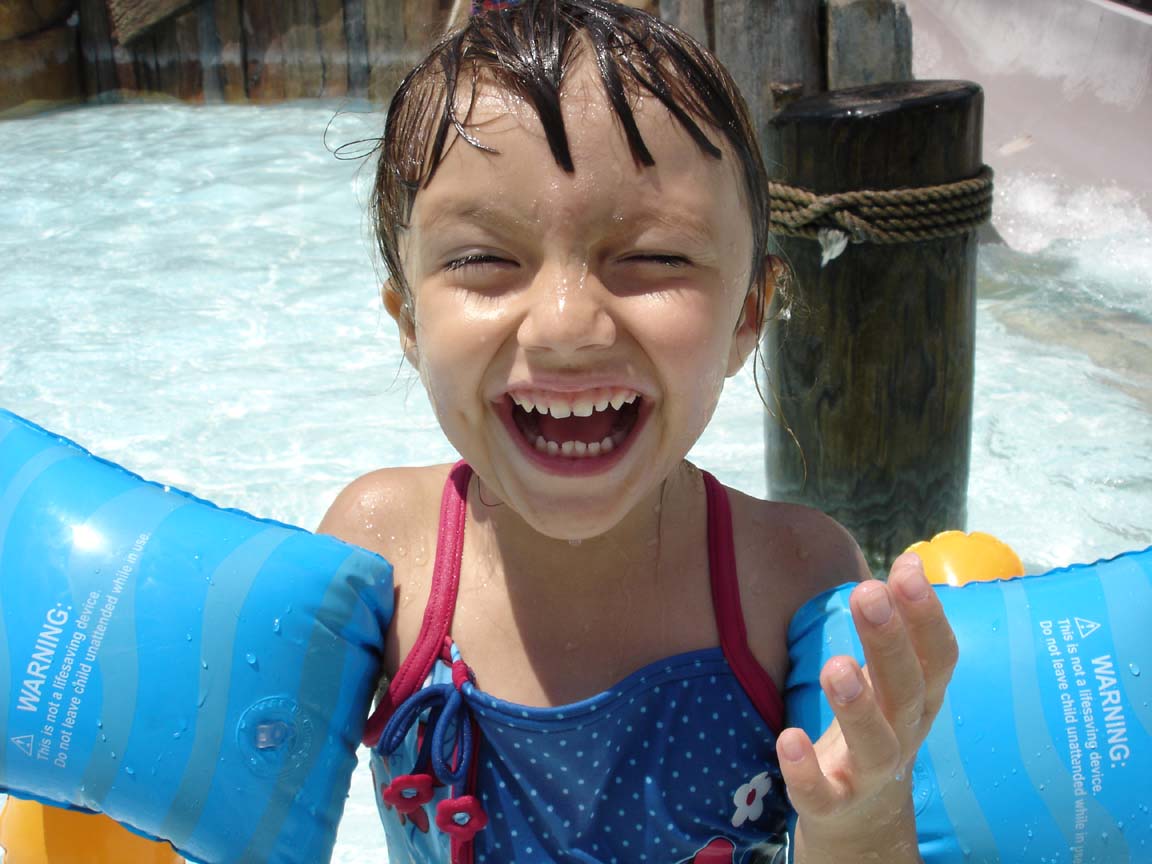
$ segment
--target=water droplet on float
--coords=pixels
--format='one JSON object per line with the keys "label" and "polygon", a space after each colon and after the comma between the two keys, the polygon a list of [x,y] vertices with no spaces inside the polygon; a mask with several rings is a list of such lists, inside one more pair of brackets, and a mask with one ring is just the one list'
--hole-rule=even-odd
{"label": "water droplet on float", "polygon": [[272,624],[272,629],[273,633],[279,634],[281,631],[281,618],[275,618]]}
{"label": "water droplet on float", "polygon": [[1129,670],[1133,676],[1139,677],[1141,671],[1139,666],[1133,662],[1128,665]]}
{"label": "water droplet on float", "polygon": [[191,642],[192,640],[192,635],[189,631],[185,634],[185,638],[187,642]]}
{"label": "water droplet on float", "polygon": [[956,715],[955,722],[956,726],[964,726],[964,721],[962,715]]}
{"label": "water droplet on float", "polygon": [[258,669],[258,663],[256,655],[251,652],[245,654],[245,659],[249,666],[250,666],[254,669]]}
{"label": "water droplet on float", "polygon": [[125,773],[130,776],[135,776],[135,770],[130,766],[125,766],[124,769]]}

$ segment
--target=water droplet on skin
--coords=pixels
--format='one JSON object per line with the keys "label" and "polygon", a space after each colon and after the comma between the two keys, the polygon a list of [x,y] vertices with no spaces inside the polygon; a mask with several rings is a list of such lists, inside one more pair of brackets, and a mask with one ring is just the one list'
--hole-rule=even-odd
{"label": "water droplet on skin", "polygon": [[579,539],[570,539],[568,542],[570,546],[575,547],[581,546],[582,541]]}

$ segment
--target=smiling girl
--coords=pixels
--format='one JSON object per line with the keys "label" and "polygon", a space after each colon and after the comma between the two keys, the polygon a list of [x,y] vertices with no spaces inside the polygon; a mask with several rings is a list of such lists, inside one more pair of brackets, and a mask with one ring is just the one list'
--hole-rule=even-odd
{"label": "smiling girl", "polygon": [[[726,378],[739,370],[757,346],[777,271],[767,252],[767,181],[745,108],[727,71],[689,37],[639,11],[600,0],[530,0],[476,16],[442,41],[404,80],[389,109],[373,202],[379,246],[390,274],[382,298],[445,433],[463,459],[455,465],[382,469],[355,480],[335,501],[319,529],[381,553],[393,563],[399,598],[385,653],[389,680],[367,732],[391,862],[750,862],[783,860],[791,843],[796,861],[918,861],[908,770],[938,708],[956,657],[953,635],[914,555],[896,560],[888,583],[871,580],[856,544],[838,524],[812,509],[755,499],[722,485],[684,459],[713,414]],[[794,610],[827,587],[861,579],[851,602],[869,666],[835,657],[821,677],[838,719],[817,742],[785,724],[779,692],[788,672],[786,631]]]}

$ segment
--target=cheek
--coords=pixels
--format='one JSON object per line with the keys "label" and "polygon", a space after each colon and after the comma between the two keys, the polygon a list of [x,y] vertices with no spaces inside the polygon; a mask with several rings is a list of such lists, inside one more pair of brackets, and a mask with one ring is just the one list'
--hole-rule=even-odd
{"label": "cheek", "polygon": [[466,415],[474,410],[483,391],[483,382],[493,363],[493,353],[499,345],[498,335],[480,319],[453,306],[425,303],[416,309],[416,337],[420,363],[419,374],[437,415],[443,421],[450,421],[452,417]]}
{"label": "cheek", "polygon": [[648,310],[649,314],[638,316],[644,321],[648,337],[648,350],[668,388],[675,394],[679,394],[680,410],[684,411],[689,425],[705,424],[712,413],[724,383],[732,337],[732,333],[724,315],[718,315],[717,304],[712,296],[703,294],[689,302],[675,304],[673,308]]}
{"label": "cheek", "polygon": [[714,373],[723,379],[724,366],[732,338],[732,333],[719,306],[711,296],[702,292],[685,302],[675,302],[639,313],[638,320],[643,320],[649,333],[649,342],[668,365],[693,370],[696,375],[711,378]]}

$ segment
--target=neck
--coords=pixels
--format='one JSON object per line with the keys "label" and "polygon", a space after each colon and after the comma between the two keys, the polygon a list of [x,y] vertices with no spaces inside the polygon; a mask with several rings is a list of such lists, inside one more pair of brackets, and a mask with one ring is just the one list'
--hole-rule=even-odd
{"label": "neck", "polygon": [[539,588],[552,591],[563,590],[567,586],[588,588],[619,580],[620,574],[627,573],[631,582],[640,579],[660,580],[660,560],[668,542],[669,526],[680,522],[678,516],[698,498],[690,492],[697,484],[690,481],[699,473],[686,462],[680,466],[620,522],[601,535],[578,541],[553,538],[537,532],[508,506],[487,504],[492,498],[476,477],[469,492],[469,504],[475,540],[502,573],[510,589]]}

